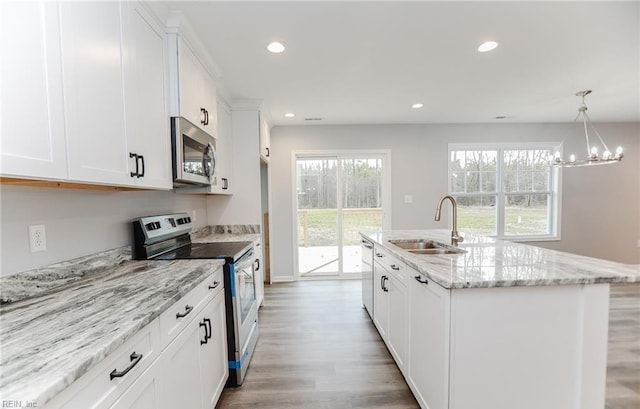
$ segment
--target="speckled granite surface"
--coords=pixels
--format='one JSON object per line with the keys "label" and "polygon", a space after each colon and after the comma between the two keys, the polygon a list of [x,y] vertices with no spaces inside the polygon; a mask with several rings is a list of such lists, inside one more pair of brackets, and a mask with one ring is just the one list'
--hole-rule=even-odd
{"label": "speckled granite surface", "polygon": [[445,288],[466,288],[557,285],[603,283],[621,283],[640,282],[640,266],[628,265],[506,241],[465,234],[465,241],[458,246],[467,252],[458,254],[416,255],[400,249],[387,241],[390,240],[424,239],[450,244],[450,230],[398,230],[381,232],[360,232],[363,236],[370,239],[390,252],[409,265]]}
{"label": "speckled granite surface", "polygon": [[258,225],[216,225],[212,226],[207,226],[196,231],[191,234],[192,241],[195,243],[222,242],[247,241],[255,241],[261,239],[260,226]]}
{"label": "speckled granite surface", "polygon": [[[66,277],[64,269],[49,268],[49,275],[44,275],[35,280],[24,280],[26,290],[15,291],[11,294],[30,294],[30,297],[0,307],[0,366],[0,399],[36,402],[40,408],[54,396],[62,391],[157,317],[174,303],[221,267],[224,262],[219,260],[137,261],[119,261],[117,256],[111,260],[117,262],[109,267],[103,265],[90,274],[80,268],[72,274],[73,279]],[[35,295],[29,288],[29,282],[45,283],[48,276],[52,281],[45,290]],[[4,280],[1,285],[6,286],[11,282]]]}

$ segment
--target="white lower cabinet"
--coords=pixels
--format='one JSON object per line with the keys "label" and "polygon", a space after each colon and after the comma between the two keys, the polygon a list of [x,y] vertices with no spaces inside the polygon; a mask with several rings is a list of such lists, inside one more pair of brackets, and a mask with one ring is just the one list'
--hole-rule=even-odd
{"label": "white lower cabinet", "polygon": [[172,409],[180,407],[198,409],[210,409],[214,407],[222,391],[228,375],[228,368],[226,356],[226,333],[224,309],[224,295],[221,291],[190,323],[163,352],[164,364],[161,388],[160,408]]}
{"label": "white lower cabinet", "polygon": [[408,384],[422,408],[435,409],[443,409],[448,408],[449,368],[449,291],[441,287],[417,272],[412,270],[409,285],[410,298],[409,331],[409,355],[407,377]]}
{"label": "white lower cabinet", "polygon": [[209,319],[210,331],[209,338],[207,344],[202,345],[200,349],[200,368],[203,408],[208,409],[213,409],[221,394],[226,382],[228,375],[227,343],[226,334],[226,321],[224,299],[224,293],[222,292],[206,307],[203,313],[204,320]]}
{"label": "white lower cabinet", "polygon": [[110,409],[155,409],[160,407],[159,400],[160,392],[159,380],[161,373],[161,361],[155,361],[150,368],[145,371],[124,393]]}
{"label": "white lower cabinet", "polygon": [[386,342],[388,335],[389,309],[389,301],[387,284],[388,278],[388,274],[385,269],[378,264],[374,262],[374,275],[373,273],[374,281],[374,323],[384,341]]}
{"label": "white lower cabinet", "polygon": [[408,298],[405,274],[409,267],[382,250],[376,249],[376,258],[373,265],[374,275],[374,323],[401,371],[405,373],[408,345]]}

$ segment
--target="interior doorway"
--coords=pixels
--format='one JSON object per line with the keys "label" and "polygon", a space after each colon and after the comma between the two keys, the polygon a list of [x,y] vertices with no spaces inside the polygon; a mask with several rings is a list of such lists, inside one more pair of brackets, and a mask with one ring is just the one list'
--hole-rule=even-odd
{"label": "interior doorway", "polygon": [[296,154],[295,174],[297,275],[298,279],[344,278],[359,278],[361,274],[361,255],[359,230],[382,230],[385,226],[387,218],[388,160],[387,152],[351,152],[345,153],[311,154]]}

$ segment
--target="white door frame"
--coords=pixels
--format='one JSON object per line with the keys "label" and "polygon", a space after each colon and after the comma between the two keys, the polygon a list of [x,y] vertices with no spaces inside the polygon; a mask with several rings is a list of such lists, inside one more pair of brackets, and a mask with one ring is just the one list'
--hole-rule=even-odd
{"label": "white door frame", "polygon": [[[391,225],[391,149],[360,149],[354,150],[350,149],[344,150],[339,149],[337,150],[294,150],[291,154],[291,171],[292,179],[291,183],[292,201],[292,227],[293,247],[292,251],[293,257],[293,265],[294,281],[299,281],[298,238],[298,224],[297,220],[298,212],[297,193],[296,195],[297,183],[297,158],[320,158],[335,157],[336,159],[365,158],[373,156],[382,158],[382,226],[383,230],[389,230]],[[303,278],[303,280],[319,280],[326,279],[327,275],[326,276],[310,277]],[[333,279],[345,279],[345,277],[338,275]],[[341,246],[339,246],[339,255],[342,254]],[[346,277],[347,280],[355,277]],[[339,196],[336,200],[340,200]],[[341,236],[341,232],[337,232]]]}

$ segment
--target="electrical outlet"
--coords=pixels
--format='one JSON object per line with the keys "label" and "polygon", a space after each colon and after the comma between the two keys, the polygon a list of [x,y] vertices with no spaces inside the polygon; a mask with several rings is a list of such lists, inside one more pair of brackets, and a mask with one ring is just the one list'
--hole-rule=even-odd
{"label": "electrical outlet", "polygon": [[30,250],[33,254],[35,252],[46,251],[46,242],[45,225],[30,225],[29,228],[30,246]]}

